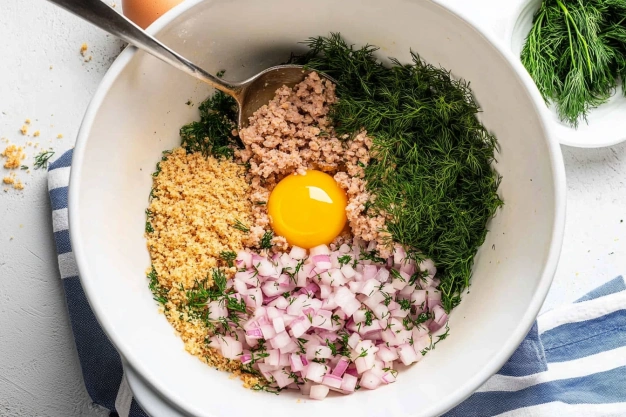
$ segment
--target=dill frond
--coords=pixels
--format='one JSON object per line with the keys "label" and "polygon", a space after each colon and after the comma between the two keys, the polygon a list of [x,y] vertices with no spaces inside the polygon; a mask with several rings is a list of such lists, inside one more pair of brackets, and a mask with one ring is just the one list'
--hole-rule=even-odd
{"label": "dill frond", "polygon": [[[301,56],[292,56],[291,61],[327,74],[337,80],[338,102],[330,111],[338,136],[366,130],[373,141],[371,162],[365,169],[366,189],[376,198],[368,203],[369,210],[388,213],[390,217],[385,226],[395,242],[409,248],[409,256],[419,259],[426,255],[435,261],[441,281],[442,303],[447,312],[459,304],[462,291],[469,285],[474,256],[486,237],[487,222],[503,203],[497,193],[500,177],[492,168],[498,142],[475,117],[480,110],[473,97],[468,82],[453,79],[448,71],[428,64],[412,52],[412,63],[404,65],[394,59],[388,68],[376,59],[377,48],[370,45],[357,49],[345,42],[338,33],[326,37],[311,38],[306,43],[311,51]],[[374,253],[364,256],[376,257]]]}

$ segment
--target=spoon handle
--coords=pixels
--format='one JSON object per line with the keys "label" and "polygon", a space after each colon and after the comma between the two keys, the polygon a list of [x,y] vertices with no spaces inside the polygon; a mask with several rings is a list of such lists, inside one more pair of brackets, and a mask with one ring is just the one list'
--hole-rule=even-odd
{"label": "spoon handle", "polygon": [[230,95],[238,101],[241,89],[240,85],[227,83],[203,70],[185,58],[181,56],[151,36],[131,21],[117,12],[100,0],[47,0],[52,3],[72,13],[105,31],[121,39],[161,60]]}

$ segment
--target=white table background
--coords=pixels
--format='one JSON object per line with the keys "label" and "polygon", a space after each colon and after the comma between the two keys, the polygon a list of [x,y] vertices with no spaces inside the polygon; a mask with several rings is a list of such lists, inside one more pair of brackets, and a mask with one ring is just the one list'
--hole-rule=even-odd
{"label": "white table background", "polygon": [[[92,406],[83,384],[56,262],[45,171],[32,171],[28,174],[19,170],[18,175],[27,187],[22,191],[0,191],[0,417],[61,416],[105,416],[105,412]],[[26,147],[27,159],[24,164],[32,167],[34,157],[41,148],[53,147],[58,156],[73,145],[84,112],[99,82],[122,46],[120,42],[42,0],[0,0],[0,138],[6,137],[13,143],[24,145],[27,141],[40,142],[40,148]],[[544,306],[544,310],[573,299],[618,275],[626,273],[626,224],[620,221],[626,219],[626,143],[611,148],[589,149],[562,148],[567,172],[568,188],[565,242],[553,286]],[[480,6],[481,0],[470,1],[454,0],[458,7],[473,13],[494,9]],[[41,137],[23,136],[19,130],[27,118],[31,119],[30,134],[40,129]],[[78,50],[87,42],[92,60],[86,63]],[[487,14],[477,19],[501,29],[500,24]],[[504,15],[514,8],[498,2],[500,15]],[[0,166],[0,178],[8,173]],[[6,144],[0,141],[0,151]]]}

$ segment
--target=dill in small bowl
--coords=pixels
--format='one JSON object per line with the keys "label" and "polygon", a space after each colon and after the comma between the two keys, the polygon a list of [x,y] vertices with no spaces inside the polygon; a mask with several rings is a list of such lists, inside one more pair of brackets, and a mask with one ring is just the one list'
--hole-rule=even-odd
{"label": "dill in small bowl", "polygon": [[560,120],[577,129],[580,119],[587,121],[587,116],[590,110],[606,103],[615,92],[621,78],[622,84],[622,94],[626,94],[626,0],[544,0],[534,16],[532,28],[522,49],[521,60],[533,79],[545,101],[554,104]]}

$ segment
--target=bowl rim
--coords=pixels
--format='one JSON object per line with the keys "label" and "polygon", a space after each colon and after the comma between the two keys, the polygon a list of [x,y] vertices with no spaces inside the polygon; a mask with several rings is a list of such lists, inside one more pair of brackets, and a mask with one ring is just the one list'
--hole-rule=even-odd
{"label": "bowl rim", "polygon": [[[529,93],[547,143],[550,163],[553,175],[555,210],[552,222],[553,226],[550,246],[537,288],[520,322],[508,339],[483,369],[446,399],[429,410],[436,415],[444,413],[457,405],[477,390],[485,381],[499,370],[509,358],[525,337],[533,324],[550,288],[561,252],[565,224],[566,190],[565,169],[560,146],[551,133],[550,125],[546,112],[542,111],[543,101],[537,88],[525,69],[508,48],[487,28],[480,28],[466,13],[442,3],[446,0],[410,0],[431,2],[459,18],[469,25],[491,44],[505,59]],[[142,365],[133,349],[118,334],[113,323],[108,317],[89,276],[89,269],[81,233],[79,207],[80,197],[79,193],[84,155],[92,127],[97,114],[110,89],[117,78],[139,50],[131,45],[126,48],[113,63],[101,81],[85,113],[79,129],[73,156],[68,197],[69,228],[80,279],[89,303],[101,327],[122,358],[125,365],[129,366],[160,396],[177,408],[189,415],[194,415],[194,410],[170,391],[166,385],[154,379],[150,368]],[[147,29],[148,34],[156,35],[180,15],[190,9],[207,0],[186,0],[173,8],[162,16]]]}
{"label": "bowl rim", "polygon": [[[584,131],[573,128],[558,121],[557,116],[544,104],[542,110],[548,114],[547,120],[553,131],[553,135],[559,143],[567,146],[579,148],[601,148],[614,146],[626,141],[626,134],[621,134],[617,132],[613,136],[601,135],[598,141],[598,134],[592,130]],[[517,61],[521,63],[520,57],[515,53],[513,45],[518,26],[522,18],[530,13],[534,16],[543,0],[521,0],[507,19],[505,24],[503,42]],[[620,94],[619,84],[615,94]],[[601,122],[595,122],[596,126]],[[529,35],[525,33],[524,38]],[[606,105],[606,102],[599,107]],[[541,103],[545,103],[542,98]],[[521,66],[526,71],[525,67]]]}

